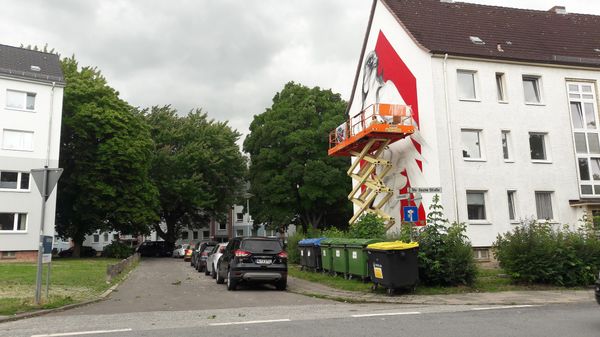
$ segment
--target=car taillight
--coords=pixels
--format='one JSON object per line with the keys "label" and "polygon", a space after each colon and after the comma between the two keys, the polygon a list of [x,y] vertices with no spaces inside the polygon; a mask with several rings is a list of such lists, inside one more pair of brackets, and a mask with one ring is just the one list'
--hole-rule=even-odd
{"label": "car taillight", "polygon": [[208,256],[208,253],[207,252],[203,252],[202,251],[201,256]]}
{"label": "car taillight", "polygon": [[236,257],[247,257],[251,256],[251,253],[247,251],[241,250],[237,250],[233,252]]}
{"label": "car taillight", "polygon": [[284,251],[282,251],[278,254],[277,255],[278,257],[283,259],[287,259],[288,258],[288,254]]}

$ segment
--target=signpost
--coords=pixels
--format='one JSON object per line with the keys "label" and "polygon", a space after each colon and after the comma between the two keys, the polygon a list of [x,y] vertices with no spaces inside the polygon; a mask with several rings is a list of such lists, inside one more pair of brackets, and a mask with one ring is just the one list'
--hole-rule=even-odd
{"label": "signpost", "polygon": [[414,206],[406,206],[404,207],[403,208],[403,218],[405,222],[409,222],[414,223],[419,221],[418,207]]}
{"label": "signpost", "polygon": [[[40,229],[40,236],[38,250],[38,260],[36,282],[35,304],[39,305],[41,298],[42,274],[43,264],[45,259],[49,263],[48,270],[46,291],[48,296],[50,272],[52,245],[53,236],[44,236],[45,212],[46,202],[57,183],[62,173],[63,169],[59,168],[48,168],[46,165],[44,168],[31,170],[31,174],[40,193],[42,198],[41,206]],[[45,250],[48,246],[50,251]]]}

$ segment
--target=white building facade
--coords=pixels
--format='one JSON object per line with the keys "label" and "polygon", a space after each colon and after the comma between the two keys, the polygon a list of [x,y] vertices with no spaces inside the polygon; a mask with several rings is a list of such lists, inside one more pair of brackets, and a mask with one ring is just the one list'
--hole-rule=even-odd
{"label": "white building facade", "polygon": [[[0,260],[36,260],[39,241],[41,217],[41,196],[29,172],[34,169],[58,167],[63,93],[64,81],[59,58],[57,55],[8,46],[0,45]],[[54,236],[56,188],[46,203],[44,235]]]}
{"label": "white building facade", "polygon": [[[598,84],[600,80],[600,46],[592,47],[600,38],[600,17],[565,13],[560,7],[545,12],[431,0],[415,2],[404,0],[375,0],[358,68],[348,113],[355,116],[372,104],[383,103],[411,105],[416,132],[410,137],[392,144],[383,156],[392,162],[393,169],[384,181],[396,193],[384,210],[394,217],[396,224],[402,223],[402,207],[418,206],[420,219],[425,219],[433,193],[409,193],[413,187],[441,187],[441,202],[448,220],[467,223],[467,233],[474,247],[487,253],[499,233],[507,232],[523,221],[536,220],[575,225],[587,214],[600,210],[600,155],[598,101]],[[549,50],[550,42],[557,44],[556,50]]]}

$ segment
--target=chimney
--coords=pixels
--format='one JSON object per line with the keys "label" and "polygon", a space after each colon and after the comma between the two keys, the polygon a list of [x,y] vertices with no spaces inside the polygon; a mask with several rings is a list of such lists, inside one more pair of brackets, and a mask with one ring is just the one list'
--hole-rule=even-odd
{"label": "chimney", "polygon": [[566,7],[562,6],[554,6],[548,11],[558,14],[567,14]]}

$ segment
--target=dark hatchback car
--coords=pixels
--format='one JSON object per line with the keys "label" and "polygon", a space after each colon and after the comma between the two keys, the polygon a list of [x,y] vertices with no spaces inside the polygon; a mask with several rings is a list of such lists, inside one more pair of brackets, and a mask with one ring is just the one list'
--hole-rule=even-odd
{"label": "dark hatchback car", "polygon": [[284,250],[280,240],[275,238],[257,237],[239,237],[231,240],[227,246],[217,265],[217,283],[223,284],[226,281],[228,290],[235,290],[238,284],[245,282],[271,283],[275,285],[278,290],[285,290],[287,286],[287,275],[288,271],[287,264],[287,254]]}
{"label": "dark hatchback car", "polygon": [[209,245],[213,247],[217,244],[217,242],[204,240],[197,243],[192,247],[189,248],[192,249],[192,253],[190,263],[191,266],[197,269],[198,269],[200,262],[201,258],[201,254],[204,249],[207,245]]}
{"label": "dark hatchback car", "polygon": [[172,256],[173,246],[164,241],[144,241],[136,250],[141,256],[150,257],[163,257]]}
{"label": "dark hatchback car", "polygon": [[209,255],[217,244],[217,242],[207,242],[207,243],[200,245],[196,259],[195,267],[198,272],[202,272],[206,270],[207,261]]}
{"label": "dark hatchback car", "polygon": [[[97,255],[97,251],[91,247],[87,246],[82,246],[80,249],[80,257],[96,257]],[[73,253],[73,247],[68,248],[70,249],[63,250],[58,253],[59,258],[60,257],[72,257]]]}

